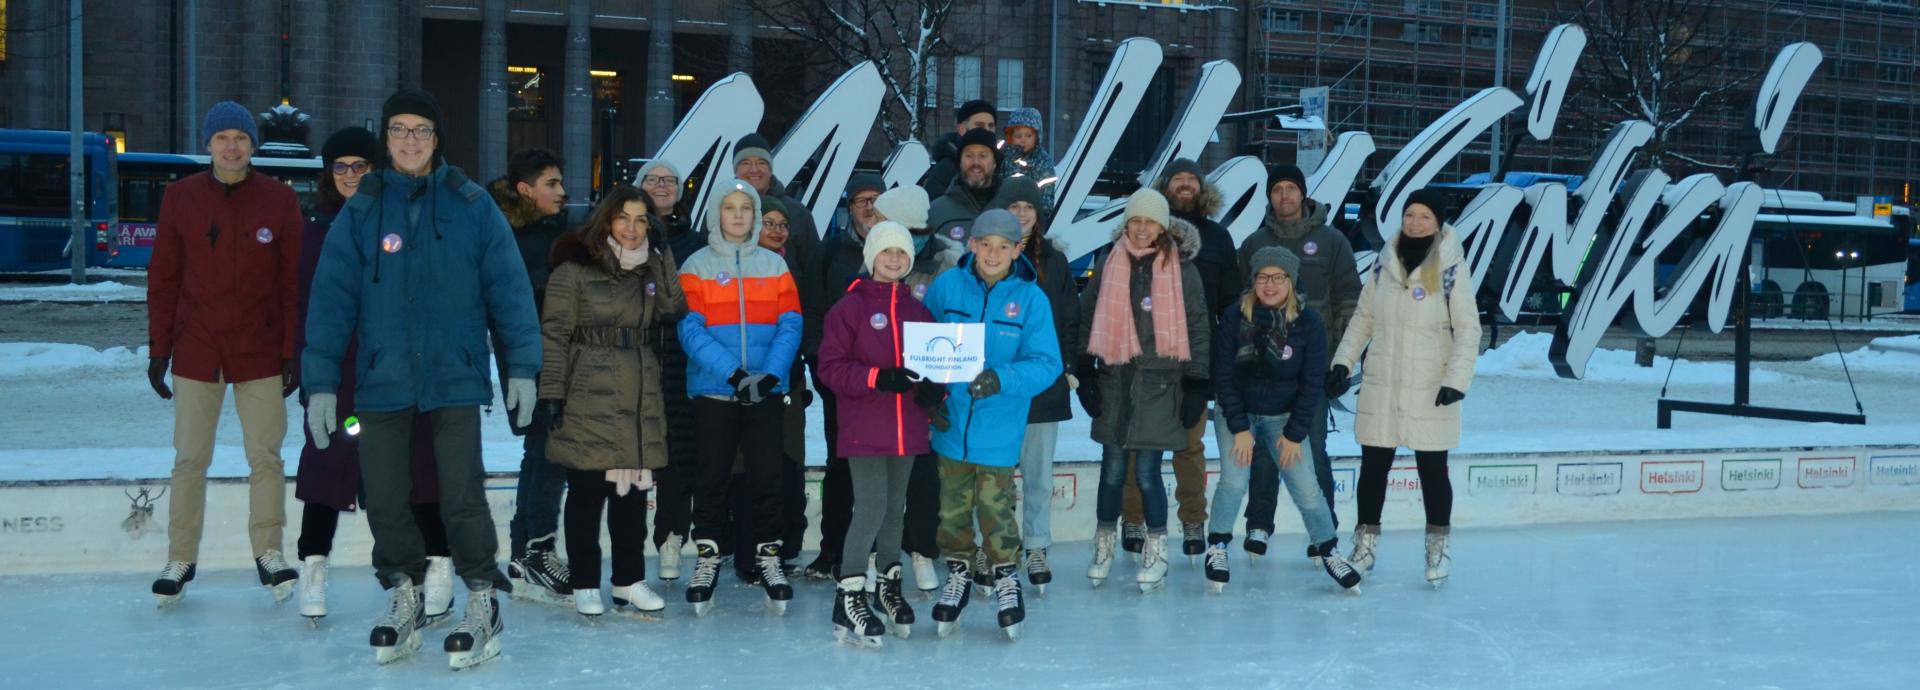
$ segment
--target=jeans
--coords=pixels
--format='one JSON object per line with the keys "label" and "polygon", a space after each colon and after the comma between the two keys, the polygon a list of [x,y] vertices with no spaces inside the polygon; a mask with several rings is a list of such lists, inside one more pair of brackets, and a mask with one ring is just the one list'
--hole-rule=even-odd
{"label": "jeans", "polygon": [[549,462],[546,455],[547,433],[543,430],[529,429],[523,438],[524,451],[516,493],[515,512],[509,523],[510,559],[515,560],[523,559],[527,542],[552,536],[557,532],[563,492],[566,479],[565,471]]}
{"label": "jeans", "polygon": [[[1254,468],[1250,482],[1250,494],[1246,511],[1248,529],[1260,529],[1273,533],[1279,487],[1279,476],[1274,466],[1259,466]],[[1315,475],[1332,517],[1336,532],[1339,524],[1334,506],[1335,496],[1331,471],[1331,461],[1326,449],[1326,441],[1329,431],[1329,421],[1324,407],[1311,429],[1307,446],[1311,449],[1314,460]],[[1321,395],[1318,393],[1304,391],[1300,394]]]}
{"label": "jeans", "polygon": [[[1300,457],[1291,467],[1279,468],[1279,442],[1290,415],[1271,416],[1250,415],[1253,448],[1252,467],[1241,467],[1231,458],[1232,436],[1223,422],[1217,425],[1222,456],[1219,480],[1213,495],[1214,511],[1208,529],[1209,534],[1231,534],[1239,503],[1246,495],[1252,468],[1264,466],[1272,468],[1276,477],[1282,478],[1300,515],[1312,544],[1323,544],[1337,537],[1332,514],[1316,477],[1315,458],[1310,444],[1302,444]],[[1258,529],[1250,523],[1249,529]]]}
{"label": "jeans", "polygon": [[1103,445],[1103,452],[1096,513],[1097,521],[1102,525],[1111,525],[1118,521],[1121,515],[1127,469],[1131,458],[1134,471],[1134,479],[1141,492],[1145,522],[1149,533],[1165,533],[1167,518],[1167,497],[1161,475],[1162,450],[1131,450],[1112,445]]}
{"label": "jeans", "polygon": [[1024,547],[1029,550],[1049,548],[1051,544],[1050,517],[1052,508],[1053,478],[1052,467],[1056,449],[1059,423],[1055,422],[1043,423],[1031,423],[1027,425],[1020,456],[1019,469],[1022,476],[1022,539]]}

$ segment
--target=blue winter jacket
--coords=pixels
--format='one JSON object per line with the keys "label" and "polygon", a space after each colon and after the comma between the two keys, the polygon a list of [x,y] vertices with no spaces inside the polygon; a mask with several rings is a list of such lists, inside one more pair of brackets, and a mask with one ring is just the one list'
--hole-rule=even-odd
{"label": "blue winter jacket", "polygon": [[489,329],[499,337],[509,378],[537,378],[542,356],[539,325],[526,268],[509,225],[487,192],[457,168],[442,164],[426,177],[413,177],[388,169],[367,177],[336,218],[324,242],[311,289],[302,362],[303,383],[309,393],[335,393],[349,341],[358,330],[356,409],[367,411],[426,410],[490,404],[493,398],[489,357]]}
{"label": "blue winter jacket", "polygon": [[1231,432],[1238,433],[1251,429],[1250,416],[1290,415],[1282,435],[1294,442],[1303,442],[1313,427],[1316,415],[1325,414],[1322,406],[1324,383],[1329,359],[1325,329],[1317,312],[1305,306],[1288,326],[1280,363],[1263,377],[1256,362],[1247,362],[1245,370],[1236,370],[1236,358],[1242,348],[1251,347],[1252,328],[1241,312],[1239,301],[1235,299],[1219,316],[1218,327],[1212,341],[1213,350],[1211,364],[1216,402]]}
{"label": "blue winter jacket", "polygon": [[972,398],[966,381],[951,384],[946,405],[951,427],[933,434],[932,448],[943,457],[987,466],[1012,467],[1018,463],[1031,401],[1058,378],[1063,367],[1048,296],[1035,284],[1036,271],[1023,255],[1017,258],[1009,275],[989,288],[972,270],[973,254],[962,257],[956,270],[946,271],[933,282],[924,301],[939,323],[985,323],[986,348],[985,367],[996,372],[1000,382],[1000,393],[980,399]]}

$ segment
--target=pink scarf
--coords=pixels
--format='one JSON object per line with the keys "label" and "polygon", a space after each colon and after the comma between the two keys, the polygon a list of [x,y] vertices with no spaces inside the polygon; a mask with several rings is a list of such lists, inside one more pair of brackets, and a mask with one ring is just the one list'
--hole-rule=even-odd
{"label": "pink scarf", "polygon": [[[1133,260],[1155,254],[1157,249],[1135,250],[1124,237],[1117,240],[1104,266],[1087,351],[1111,366],[1126,363],[1143,353],[1134,321],[1130,281]],[[1180,361],[1189,361],[1191,356],[1187,332],[1182,272],[1178,260],[1169,252],[1160,257],[1153,267],[1150,294],[1153,331],[1158,355]]]}

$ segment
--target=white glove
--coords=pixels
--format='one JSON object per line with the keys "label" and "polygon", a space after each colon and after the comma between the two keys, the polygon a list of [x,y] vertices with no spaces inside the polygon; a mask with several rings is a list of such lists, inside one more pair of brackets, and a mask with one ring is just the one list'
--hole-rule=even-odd
{"label": "white glove", "polygon": [[316,449],[323,450],[329,448],[331,435],[337,428],[337,395],[332,393],[313,393],[308,396],[306,414],[307,424]]}
{"label": "white glove", "polygon": [[537,395],[535,380],[528,378],[513,378],[508,380],[505,403],[507,410],[515,414],[515,427],[526,427],[531,423]]}

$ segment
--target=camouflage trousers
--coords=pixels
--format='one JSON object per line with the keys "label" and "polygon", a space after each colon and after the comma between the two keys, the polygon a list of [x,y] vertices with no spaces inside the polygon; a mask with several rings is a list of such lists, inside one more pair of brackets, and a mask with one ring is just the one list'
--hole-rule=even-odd
{"label": "camouflage trousers", "polygon": [[974,526],[977,518],[989,564],[1018,564],[1021,548],[1021,532],[1016,516],[1017,497],[1013,484],[1014,467],[997,467],[978,465],[941,456],[937,458],[940,483],[940,524],[937,537],[939,547],[948,558],[972,560],[977,549]]}

